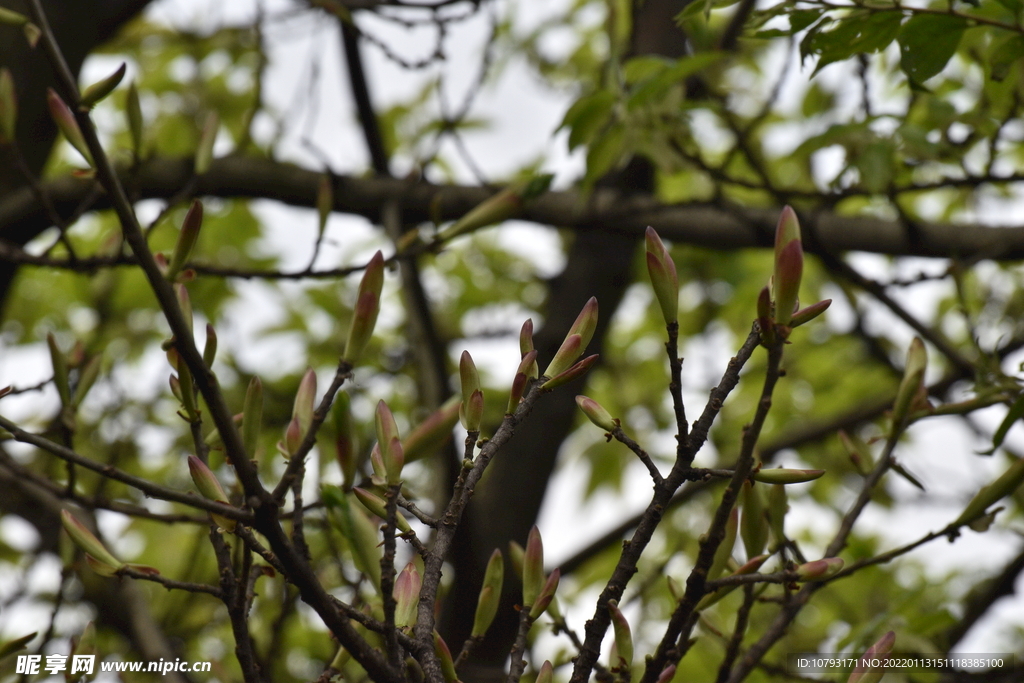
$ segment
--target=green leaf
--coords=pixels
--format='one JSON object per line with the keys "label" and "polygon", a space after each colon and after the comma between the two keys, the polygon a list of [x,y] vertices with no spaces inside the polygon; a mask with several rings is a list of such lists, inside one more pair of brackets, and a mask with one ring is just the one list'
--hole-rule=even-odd
{"label": "green leaf", "polygon": [[990,75],[993,80],[998,81],[1005,79],[1013,65],[1024,56],[1024,35],[1012,36],[992,47],[990,54]]}
{"label": "green leaf", "polygon": [[609,129],[590,146],[587,157],[587,180],[593,182],[604,175],[615,166],[620,159],[625,145],[625,129],[620,123]]}
{"label": "green leaf", "polygon": [[920,84],[941,72],[956,51],[963,33],[967,26],[967,18],[949,15],[918,14],[912,17],[900,30],[898,38],[901,50],[901,68],[913,84]]}
{"label": "green leaf", "polygon": [[589,143],[607,122],[612,109],[617,99],[613,92],[606,90],[602,90],[579,99],[567,112],[560,127],[568,127],[570,131],[568,145],[570,151],[582,144]]}
{"label": "green leaf", "polygon": [[1002,444],[1008,432],[1015,422],[1024,416],[1024,393],[1016,399],[1002,422],[993,436],[993,443],[992,448],[985,451],[978,452],[979,455],[992,455]]}
{"label": "green leaf", "polygon": [[716,52],[704,52],[679,59],[669,68],[661,70],[651,77],[637,85],[627,100],[627,108],[632,109],[652,102],[663,96],[669,88],[698,72],[721,60],[726,55]]}
{"label": "green leaf", "polygon": [[814,72],[815,74],[829,64],[846,59],[857,54],[876,52],[885,48],[900,34],[900,22],[903,16],[897,12],[854,12],[840,20],[832,30],[810,32],[801,45],[802,55],[816,54],[820,57]]}

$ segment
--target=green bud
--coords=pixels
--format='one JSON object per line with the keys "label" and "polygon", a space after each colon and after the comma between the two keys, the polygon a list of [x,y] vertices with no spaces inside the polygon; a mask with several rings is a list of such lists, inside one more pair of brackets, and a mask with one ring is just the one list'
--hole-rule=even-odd
{"label": "green bud", "polygon": [[504,561],[500,550],[494,549],[485,570],[483,582],[479,596],[471,634],[472,638],[482,638],[486,633],[495,618],[500,602],[504,578]]}
{"label": "green bud", "polygon": [[140,101],[137,87],[134,81],[129,86],[126,101],[126,116],[133,146],[133,152],[137,158],[141,153],[143,141],[143,120]]}
{"label": "green bud", "polygon": [[537,353],[534,349],[524,355],[512,383],[509,401],[506,412],[508,414],[513,414],[524,396],[528,382],[531,377],[536,378],[538,374],[536,361]]}
{"label": "green bud", "polygon": [[829,308],[832,301],[831,299],[826,299],[801,309],[794,313],[790,322],[790,326],[794,328],[807,323],[821,315]]}
{"label": "green bud", "polygon": [[17,104],[16,90],[11,72],[6,66],[0,69],[0,146],[13,142],[16,138]]}
{"label": "green bud", "polygon": [[468,400],[464,400],[461,406],[459,415],[463,427],[470,433],[478,433],[480,429],[482,420],[484,406],[483,395],[482,391],[476,390],[469,396]]}
{"label": "green bud", "polygon": [[69,371],[66,357],[59,347],[55,337],[52,333],[48,333],[47,340],[54,375],[53,380],[58,392],[62,406],[69,406],[71,403],[71,398],[69,380]]}
{"label": "green bud", "polygon": [[80,105],[86,108],[91,108],[108,95],[119,85],[125,74],[126,70],[126,64],[122,63],[120,67],[111,75],[87,87],[83,93],[81,98]]}
{"label": "green bud", "polygon": [[468,351],[463,351],[460,360],[460,375],[462,396],[466,397],[471,396],[473,392],[481,390],[481,385],[478,371],[472,358]]}
{"label": "green bud", "polygon": [[799,222],[795,213],[791,207],[787,206],[783,208],[777,227],[775,243],[775,266],[773,280],[775,311],[775,321],[782,325],[789,325],[796,309],[803,265],[803,255]]}
{"label": "green bud", "polygon": [[737,535],[738,527],[738,510],[734,507],[731,512],[725,528],[725,535],[718,547],[707,575],[708,580],[713,580],[719,577],[726,568],[728,563],[731,558]]}
{"label": "green bud", "polygon": [[421,577],[414,563],[409,562],[396,579],[393,592],[393,596],[396,602],[395,619],[395,625],[399,628],[412,628],[416,623],[418,603],[421,585]]}
{"label": "green bud", "polygon": [[981,488],[954,523],[958,525],[965,524],[979,517],[991,506],[1004,497],[1013,493],[1024,481],[1024,457],[1013,462],[1011,466],[992,483]]}
{"label": "green bud", "polygon": [[[125,564],[112,555],[90,530],[67,510],[61,510],[62,525],[75,544],[86,553],[87,562],[94,571],[102,576],[112,576],[125,567]],[[93,561],[89,562],[90,557]]]}
{"label": "green bud", "polygon": [[766,513],[766,504],[762,487],[753,485],[749,480],[743,482],[741,494],[742,506],[742,514],[740,524],[740,534],[744,544],[747,559],[761,555],[767,545],[769,529]]}
{"label": "green bud", "polygon": [[203,203],[196,198],[192,203],[183,221],[179,235],[166,272],[166,276],[169,280],[173,281],[184,266],[188,259],[197,241],[203,221]]}
{"label": "green bud", "polygon": [[25,648],[36,636],[39,632],[33,632],[26,635],[0,644],[0,660]]}
{"label": "green bud", "polygon": [[545,581],[543,562],[543,544],[539,530],[535,524],[530,530],[523,558],[522,582],[523,586],[523,606],[532,606],[539,596]]}
{"label": "green bud", "polygon": [[916,395],[923,389],[925,373],[927,366],[927,351],[920,337],[914,337],[908,349],[904,373],[899,386],[892,410],[892,421],[894,434],[902,429],[907,415]]}
{"label": "green bud", "polygon": [[[613,658],[611,670],[627,671],[631,666],[633,658],[633,642],[629,624],[619,608],[617,600],[609,600],[607,604],[611,618],[614,635],[614,641],[618,659],[617,663]],[[649,232],[654,232],[649,228]]]}
{"label": "green bud", "polygon": [[662,311],[666,324],[676,323],[678,319],[678,277],[674,262],[657,233],[652,227],[648,226],[645,233],[646,251],[646,260],[648,272],[656,298]]}
{"label": "green bud", "polygon": [[20,27],[30,47],[35,48],[41,36],[41,30],[34,24],[29,21],[28,17],[24,15],[5,8],[0,7],[0,24],[10,25]]}
{"label": "green bud", "polygon": [[447,683],[458,683],[458,679],[453,659],[449,648],[439,633],[435,630],[433,634],[435,653],[439,660],[444,678]]}
{"label": "green bud", "polygon": [[377,251],[368,263],[359,286],[345,350],[343,358],[353,365],[357,363],[371,337],[378,317],[384,274],[384,260],[381,252]]}
{"label": "green bud", "polygon": [[202,175],[208,171],[213,158],[213,149],[220,126],[218,114],[211,111],[206,116],[195,155],[194,164],[194,171],[196,175]]}
{"label": "green bud", "polygon": [[208,368],[212,368],[216,355],[218,340],[214,327],[209,323],[206,324],[206,338],[203,353],[203,359],[204,363]]}
{"label": "green bud", "polygon": [[175,284],[174,289],[181,312],[191,334],[193,330],[193,311],[187,289],[184,284]]}
{"label": "green bud", "polygon": [[568,383],[586,374],[599,358],[599,354],[594,354],[578,362],[567,370],[553,377],[542,384],[540,390],[544,392],[550,391],[557,387]]}
{"label": "green bud", "polygon": [[[188,465],[191,477],[201,495],[206,499],[229,504],[231,504],[219,481],[207,465],[194,455],[188,455]],[[210,512],[211,517],[220,528],[230,532],[235,530],[236,526],[235,520]]]}
{"label": "green bud", "polygon": [[591,297],[586,303],[569,331],[567,335],[579,334],[581,337],[581,352],[588,346],[595,332],[598,319],[598,302],[596,297]]}
{"label": "green bud", "polygon": [[297,418],[303,438],[311,428],[314,413],[317,384],[316,372],[311,368],[307,368],[300,382],[293,405],[293,418]]}
{"label": "green bud", "polygon": [[575,399],[577,404],[586,417],[596,426],[608,432],[613,432],[618,426],[618,420],[612,417],[608,411],[596,401],[588,397],[579,394]]}
{"label": "green bud", "polygon": [[545,612],[554,598],[560,578],[560,570],[556,568],[546,579],[536,599],[532,604],[529,615],[531,620],[536,620]]}
{"label": "green bud", "polygon": [[824,580],[833,576],[839,572],[844,567],[844,562],[841,558],[835,557],[831,557],[810,562],[797,566],[794,571],[799,575],[799,581],[817,581]]}
{"label": "green bud", "polygon": [[412,462],[433,454],[452,438],[452,429],[459,420],[459,411],[461,404],[459,396],[452,396],[442,406],[432,413],[406,436],[402,443],[406,463]]}
{"label": "green bud", "polygon": [[263,403],[263,390],[262,383],[259,377],[254,375],[248,385],[244,402],[242,422],[242,439],[246,455],[254,460],[259,454],[259,441],[262,429]]}
{"label": "green bud", "polygon": [[549,174],[543,174],[527,180],[514,183],[485,200],[465,214],[462,218],[440,231],[437,236],[437,241],[444,242],[456,237],[503,221],[519,213],[525,203],[546,191],[553,177]]}
{"label": "green bud", "polygon": [[[353,487],[352,491],[363,506],[370,512],[383,520],[387,519],[386,501],[368,490],[358,487]],[[396,511],[395,523],[399,531],[406,534],[412,533],[412,529],[405,517],[400,512]]]}
{"label": "green bud", "polygon": [[392,412],[384,400],[379,400],[376,408],[375,417],[375,428],[377,440],[383,450],[384,446],[389,443],[391,439],[399,436],[398,427]]}
{"label": "green bud", "polygon": [[357,568],[370,579],[375,589],[379,592],[381,575],[378,529],[370,520],[360,506],[351,505],[349,497],[343,494],[336,486],[323,486],[321,497],[331,514],[330,518],[337,527],[348,545]]}
{"label": "green bud", "polygon": [[754,481],[771,484],[794,484],[807,482],[815,480],[821,477],[826,472],[823,470],[813,470],[791,469],[775,468],[777,469],[761,469],[750,476]]}
{"label": "green bud", "polygon": [[879,667],[872,667],[868,664],[875,659],[887,660],[895,642],[895,635],[894,631],[890,631],[879,640],[866,650],[848,679],[847,683],[879,683],[886,669],[884,663]]}
{"label": "green bud", "polygon": [[[695,611],[699,612],[704,610],[715,604],[732,592],[738,587],[737,584],[720,588],[712,593],[705,594],[695,607]],[[769,555],[762,555],[750,559],[743,565],[730,574],[730,576],[737,576],[755,573],[764,563],[768,559]]]}
{"label": "green bud", "polygon": [[51,116],[56,124],[67,140],[82,156],[90,166],[94,166],[91,154],[77,121],[69,107],[51,87],[47,89],[47,100]]}
{"label": "green bud", "polygon": [[781,484],[775,484],[769,487],[767,498],[767,515],[773,540],[773,547],[777,547],[781,544],[785,542],[785,533],[784,529],[785,517],[788,510],[788,503],[785,485]]}

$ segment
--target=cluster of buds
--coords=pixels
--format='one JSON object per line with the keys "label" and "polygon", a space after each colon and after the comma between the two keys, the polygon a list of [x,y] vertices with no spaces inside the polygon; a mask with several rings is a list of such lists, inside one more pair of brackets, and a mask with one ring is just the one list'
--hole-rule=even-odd
{"label": "cluster of buds", "polygon": [[[230,505],[229,499],[219,481],[210,468],[197,457],[193,455],[188,455],[188,465],[191,477],[198,491],[206,499]],[[210,516],[220,529],[231,532],[235,530],[237,522],[233,519],[211,512]]]}
{"label": "cluster of buds", "polygon": [[783,484],[781,485],[804,483],[812,481],[817,479],[824,475],[825,470],[803,469],[786,469],[781,467],[773,469],[758,469],[750,476],[754,481],[769,484]]}
{"label": "cluster of buds", "polygon": [[831,300],[824,300],[799,310],[799,292],[803,268],[803,255],[801,233],[797,215],[791,207],[787,206],[782,210],[775,234],[774,271],[769,285],[761,290],[757,303],[757,315],[763,343],[770,345],[780,339],[785,339],[791,330],[816,318],[830,306]]}
{"label": "cluster of buds", "polygon": [[592,296],[584,306],[549,365],[543,373],[547,380],[539,387],[543,391],[549,391],[580,377],[588,371],[599,358],[596,354],[578,361],[595,333],[598,317],[598,301]]}
{"label": "cluster of buds", "polygon": [[358,290],[351,323],[343,356],[344,360],[353,365],[357,363],[372,335],[380,309],[380,299],[383,287],[384,275],[384,260],[381,252],[377,251],[366,266]]}
{"label": "cluster of buds", "polygon": [[539,529],[533,525],[528,537],[522,564],[523,604],[525,609],[529,610],[530,620],[536,620],[547,610],[553,599],[560,579],[560,569],[555,569],[545,578],[544,569],[543,545]]}
{"label": "cluster of buds", "polygon": [[[732,560],[732,556],[738,531],[738,510],[733,508],[726,523],[724,537],[718,546],[707,574],[709,581],[719,578]],[[707,534],[701,534],[701,546],[707,541]]]}

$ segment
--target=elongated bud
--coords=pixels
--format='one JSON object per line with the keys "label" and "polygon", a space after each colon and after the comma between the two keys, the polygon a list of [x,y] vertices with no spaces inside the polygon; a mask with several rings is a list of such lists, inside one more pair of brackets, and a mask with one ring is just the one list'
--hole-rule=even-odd
{"label": "elongated bud", "polygon": [[453,396],[410,432],[402,442],[406,464],[433,454],[452,438],[452,433],[455,423],[459,421],[459,411],[461,403],[459,396]]}
{"label": "elongated bud", "polygon": [[499,606],[504,579],[504,561],[500,550],[494,549],[485,570],[483,582],[479,596],[472,629],[471,636],[475,638],[483,638],[494,619]]}
{"label": "elongated bud", "polygon": [[179,306],[190,333],[193,331],[193,311],[187,289],[184,284],[176,284],[174,288]]}
{"label": "elongated bud", "polygon": [[297,418],[303,437],[307,433],[312,425],[317,385],[317,378],[315,372],[312,368],[308,368],[300,382],[296,395],[293,407],[293,418]]}
{"label": "elongated bud", "polygon": [[[197,489],[204,498],[227,504],[231,504],[219,481],[207,465],[194,455],[189,455],[188,460],[188,465],[191,477]],[[236,529],[236,521],[218,514],[210,512],[210,516],[219,527],[230,532]]]}
{"label": "elongated bud", "polygon": [[[731,585],[722,587],[715,591],[704,596],[698,603],[694,609],[699,612],[704,610],[715,604],[736,589],[738,585]],[[768,559],[769,555],[762,555],[750,559],[729,576],[737,576],[755,573],[763,564]]]}
{"label": "elongated bud", "polygon": [[186,263],[197,241],[203,221],[203,203],[196,198],[192,203],[183,221],[179,235],[166,272],[166,277],[173,281]]}
{"label": "elongated bud", "polygon": [[515,574],[522,582],[525,559],[525,550],[521,545],[514,541],[509,541],[509,560]]}
{"label": "elongated bud", "polygon": [[372,335],[378,317],[384,274],[384,260],[381,252],[377,251],[368,263],[359,286],[351,324],[343,358],[351,364],[357,363]]}
{"label": "elongated bud", "polygon": [[539,530],[535,524],[529,533],[523,559],[522,581],[523,587],[523,606],[532,606],[536,601],[543,587],[545,580],[543,564],[543,544]]}
{"label": "elongated bud", "polygon": [[708,571],[707,578],[712,581],[717,578],[722,574],[731,558],[737,535],[738,527],[738,510],[734,507],[731,512],[725,528],[725,535],[718,547],[711,565]]}
{"label": "elongated bud", "polygon": [[549,660],[545,660],[538,672],[535,683],[552,683],[553,679],[553,666]]}
{"label": "elongated bud", "polygon": [[665,668],[661,673],[658,678],[656,683],[670,683],[674,677],[677,669],[676,665],[672,664]]}
{"label": "elongated bud", "polygon": [[646,260],[648,272],[656,298],[662,311],[666,324],[676,323],[678,319],[678,278],[675,264],[657,233],[652,227],[648,226],[645,233],[646,253]]}
{"label": "elongated bud", "polygon": [[387,475],[384,464],[382,452],[379,443],[375,443],[371,450],[370,459],[372,470],[371,480],[375,486],[387,486]]}
{"label": "elongated bud", "polygon": [[528,382],[530,378],[536,378],[538,375],[536,359],[537,353],[534,349],[524,355],[518,368],[512,383],[509,401],[506,412],[508,414],[513,414],[524,396]]}
{"label": "elongated bud", "polygon": [[859,437],[849,435],[845,430],[838,430],[838,436],[841,442],[848,453],[851,461],[861,476],[867,476],[873,468],[874,464],[870,449]]}
{"label": "elongated bud", "polygon": [[26,635],[6,642],[0,643],[0,660],[23,649],[37,636],[38,632],[33,632]]}
{"label": "elongated bud", "polygon": [[832,301],[831,299],[826,299],[801,309],[794,313],[790,322],[790,326],[794,328],[807,323],[821,315],[829,308]]}
{"label": "elongated bud", "polygon": [[550,391],[557,387],[568,383],[586,374],[599,358],[599,354],[594,354],[578,362],[567,370],[553,377],[542,384],[540,390],[546,392]]}
{"label": "elongated bud", "polygon": [[262,383],[259,377],[254,375],[251,379],[247,388],[243,409],[242,428],[242,439],[246,455],[250,458],[254,459],[258,457],[259,441],[262,429],[263,403],[263,390]]}
{"label": "elongated bud", "polygon": [[126,72],[126,64],[122,63],[120,67],[113,73],[109,76],[87,87],[81,97],[80,105],[85,108],[90,108],[110,94],[121,82]]}
{"label": "elongated bud", "polygon": [[567,335],[578,334],[581,336],[581,351],[586,349],[593,337],[598,320],[598,302],[596,297],[591,297],[586,303],[569,331]]}
{"label": "elongated bud", "polygon": [[788,510],[788,503],[785,485],[781,484],[770,485],[767,496],[767,514],[770,528],[773,540],[773,547],[777,547],[785,542],[785,532],[784,528],[785,516]]}
{"label": "elongated bud", "polygon": [[133,152],[137,158],[141,153],[143,142],[143,120],[139,95],[137,87],[134,81],[129,86],[127,94],[126,105],[126,116],[133,146]]}
{"label": "elongated bud", "polygon": [[69,406],[71,402],[69,379],[69,373],[67,359],[57,344],[55,337],[52,333],[48,333],[47,340],[54,375],[53,380],[58,392],[62,406]]}
{"label": "elongated bud", "polygon": [[206,324],[206,338],[203,353],[203,361],[207,368],[212,368],[216,355],[218,340],[214,327],[209,323]]}
{"label": "elongated bud", "polygon": [[577,334],[571,334],[566,337],[559,349],[547,368],[544,372],[544,376],[549,377],[554,377],[568,369],[582,353],[582,338]]}
{"label": "elongated bud", "polygon": [[524,204],[547,190],[554,175],[542,174],[527,180],[514,183],[485,200],[472,209],[461,218],[438,233],[437,240],[444,241],[505,220],[517,214],[522,208]]}
{"label": "elongated bud", "polygon": [[332,417],[335,430],[335,452],[343,477],[343,486],[345,490],[349,490],[354,482],[358,463],[356,453],[356,446],[351,411],[351,400],[348,392],[340,391],[336,396],[332,408]]}
{"label": "elongated bud", "polygon": [[443,677],[447,683],[458,683],[458,679],[453,659],[449,648],[439,633],[435,630],[433,634],[435,653],[438,658],[441,668]]}
{"label": "elongated bud", "polygon": [[790,325],[793,314],[796,309],[803,265],[803,254],[799,222],[793,209],[787,205],[783,209],[777,226],[775,244],[775,266],[773,280],[775,311],[775,321],[782,325]]}
{"label": "elongated bud", "polygon": [[472,395],[474,391],[482,390],[478,371],[474,362],[468,351],[463,351],[460,360],[460,375],[462,396],[467,397]]}
{"label": "elongated bud", "polygon": [[904,373],[897,392],[892,411],[892,420],[894,433],[902,429],[905,419],[915,396],[922,389],[927,365],[927,351],[920,337],[915,337],[908,348],[907,357]]}
{"label": "elongated bud", "polygon": [[331,514],[330,519],[337,527],[348,545],[357,568],[371,580],[375,589],[380,592],[380,580],[381,576],[380,555],[378,548],[378,530],[360,506],[352,505],[349,496],[344,495],[336,486],[324,486],[321,491],[321,498]]}
{"label": "elongated bud", "polygon": [[194,171],[196,175],[202,175],[208,171],[213,158],[213,149],[219,129],[219,118],[217,112],[209,112],[206,117],[204,122],[196,152],[194,162]]}
{"label": "elongated bud", "polygon": [[835,557],[830,557],[806,563],[799,566],[794,570],[798,575],[800,581],[817,581],[824,580],[833,576],[839,572],[844,567],[844,562],[841,558]]}
{"label": "elongated bud", "polygon": [[91,568],[102,576],[113,576],[118,571],[125,567],[125,564],[112,555],[98,539],[92,534],[90,530],[67,510],[61,510],[61,516],[62,524],[74,543],[87,554],[87,563],[90,556],[94,561],[89,563]]}
{"label": "elongated bud", "polygon": [[6,66],[0,69],[0,146],[13,142],[16,136],[17,106],[16,91],[11,72]]}
{"label": "elongated bud", "polygon": [[536,620],[546,611],[553,600],[560,580],[560,570],[556,568],[548,576],[530,610],[530,620]]}
{"label": "elongated bud", "polygon": [[[386,501],[370,491],[359,487],[352,487],[352,491],[363,506],[370,512],[383,520],[387,521]],[[411,533],[412,529],[408,522],[401,513],[396,511],[395,522],[396,526],[401,533]]]}
{"label": "elongated bud", "polygon": [[522,325],[520,333],[520,344],[521,356],[525,357],[527,353],[535,350],[533,338],[534,330],[534,326],[532,318],[528,318]]}
{"label": "elongated bud", "polygon": [[762,469],[754,473],[751,478],[755,481],[770,484],[794,484],[807,482],[815,480],[821,477],[826,472],[823,470],[814,470],[792,469],[774,468],[776,469]]}
{"label": "elongated bud", "polygon": [[396,579],[393,594],[396,602],[395,617],[395,625],[399,628],[411,628],[416,622],[418,603],[421,585],[421,577],[414,563],[409,562]]}
{"label": "elongated bud", "polygon": [[387,447],[382,453],[384,466],[388,485],[396,485],[401,483],[401,473],[404,466],[404,454],[400,440],[397,436],[392,438]]}
{"label": "elongated bud", "polygon": [[[879,640],[866,650],[848,679],[848,683],[878,683],[884,674],[886,662],[895,642],[895,635],[894,631],[889,631]],[[870,665],[876,660],[882,661],[880,666]]]}
{"label": "elongated bud", "polygon": [[289,456],[296,454],[301,446],[303,438],[301,426],[297,417],[293,417],[286,426],[285,437],[283,443],[284,448],[282,452],[284,455]]}
{"label": "elongated bud", "polygon": [[[630,628],[628,622],[619,608],[617,600],[609,600],[607,604],[611,618],[614,632],[614,641],[619,661],[612,661],[612,670],[628,670],[632,664],[633,656],[633,642]],[[649,233],[654,231],[648,228]]]}
{"label": "elongated bud", "polygon": [[468,399],[464,401],[460,409],[460,419],[463,426],[469,433],[475,433],[479,432],[482,420],[484,405],[483,392],[478,389],[471,394]]}
{"label": "elongated bud", "polygon": [[957,519],[955,524],[963,524],[971,521],[980,516],[991,506],[1004,497],[1014,492],[1024,481],[1024,457],[1017,460],[1002,474],[992,483],[981,488]]}
{"label": "elongated bud", "polygon": [[90,166],[94,165],[92,157],[78,124],[70,108],[52,88],[48,88],[47,99],[51,116],[56,124],[67,140],[82,156]]}
{"label": "elongated bud", "polygon": [[333,189],[330,175],[324,174],[319,179],[316,201],[319,222],[318,224],[319,234],[323,235],[330,214],[334,206]]}
{"label": "elongated bud", "polygon": [[41,36],[41,30],[24,15],[5,8],[0,8],[0,24],[5,24],[20,27],[30,47],[35,48]]}
{"label": "elongated bud", "polygon": [[399,436],[398,428],[392,412],[384,400],[379,400],[376,408],[375,417],[375,428],[377,440],[383,450],[384,446],[389,443],[392,438]]}
{"label": "elongated bud", "polygon": [[740,525],[740,532],[748,559],[758,556],[763,552],[768,542],[769,528],[765,509],[766,505],[762,486],[754,486],[749,481],[744,481],[741,493],[742,503],[742,513]]}
{"label": "elongated bud", "polygon": [[93,356],[80,372],[79,377],[71,404],[72,409],[77,409],[80,405],[98,378],[102,361],[102,356]]}
{"label": "elongated bud", "polygon": [[579,394],[575,399],[577,404],[586,417],[596,426],[608,432],[613,432],[618,426],[618,420],[612,417],[608,411],[596,401],[588,397]]}

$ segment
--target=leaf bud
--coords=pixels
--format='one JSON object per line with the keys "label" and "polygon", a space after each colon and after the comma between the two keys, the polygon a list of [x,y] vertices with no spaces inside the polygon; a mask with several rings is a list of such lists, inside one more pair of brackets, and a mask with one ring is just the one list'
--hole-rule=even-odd
{"label": "leaf bud", "polygon": [[351,364],[356,365],[372,335],[379,312],[384,275],[384,260],[381,252],[377,251],[366,266],[359,287],[343,358]]}
{"label": "leaf bud", "polygon": [[80,372],[78,380],[71,403],[71,407],[74,411],[79,407],[98,378],[100,371],[102,360],[102,356],[94,356],[88,361]]}
{"label": "leaf bud", "polygon": [[840,430],[837,432],[841,443],[847,451],[851,461],[860,475],[866,476],[870,473],[874,466],[873,460],[869,446],[858,437],[854,435],[852,436],[844,430]]}
{"label": "leaf bud", "polygon": [[393,595],[396,602],[395,617],[394,615],[395,625],[399,628],[410,628],[415,625],[421,584],[421,577],[414,563],[409,562],[395,580]]}
{"label": "leaf bud", "polygon": [[529,615],[531,620],[536,620],[545,612],[554,598],[560,578],[560,570],[556,568],[549,574],[542,587],[536,599],[532,604]]}
{"label": "leaf bud", "polygon": [[119,85],[125,74],[126,70],[126,64],[122,63],[120,67],[113,73],[109,76],[87,87],[82,94],[79,106],[89,109],[108,95]]}
{"label": "leaf bud", "polygon": [[479,595],[471,634],[472,638],[483,638],[495,618],[500,602],[504,578],[504,561],[500,550],[494,549],[485,570],[483,582]]}
{"label": "leaf bud", "polygon": [[356,470],[358,465],[351,411],[351,400],[349,394],[344,391],[339,391],[332,405],[332,417],[335,430],[335,452],[343,477],[343,487],[348,491],[351,487],[355,480]]}
{"label": "leaf bud", "polygon": [[197,199],[192,202],[185,216],[165,274],[168,279],[173,281],[187,262],[198,239],[203,220],[204,211],[202,202]]}
{"label": "leaf bud", "polygon": [[537,353],[534,349],[524,355],[518,368],[512,383],[509,401],[506,412],[508,414],[514,414],[525,393],[529,378],[537,378],[537,365],[536,361]]}
{"label": "leaf bud", "polygon": [[[352,487],[352,491],[356,496],[360,503],[370,512],[385,521],[387,520],[387,516],[386,501],[370,491],[359,487]],[[395,520],[396,526],[401,533],[405,534],[412,533],[412,529],[408,522],[400,512],[396,511]]]}
{"label": "leaf bud", "polygon": [[81,130],[71,110],[63,100],[51,87],[47,89],[47,98],[50,114],[56,124],[67,140],[82,156],[91,167],[95,165]]}
{"label": "leaf bud", "polygon": [[666,248],[657,233],[652,227],[648,226],[645,233],[646,253],[646,261],[648,272],[656,298],[662,311],[666,325],[678,322],[678,278],[675,264]]}
{"label": "leaf bud", "polygon": [[453,659],[450,650],[445,642],[438,632],[434,629],[433,634],[435,653],[438,658],[441,668],[443,677],[447,683],[458,683],[458,679]]}
{"label": "leaf bud", "polygon": [[[878,683],[884,674],[885,668],[885,662],[895,643],[895,635],[894,631],[890,631],[865,651],[864,655],[860,659],[848,679],[847,683]],[[871,662],[880,658],[883,662],[881,666],[870,666]]]}
{"label": "leaf bud", "polygon": [[[188,465],[191,477],[197,489],[204,498],[226,504],[231,504],[219,481],[207,465],[194,455],[188,455]],[[236,528],[236,521],[213,512],[209,513],[216,524],[221,528],[230,532]]]}
{"label": "leaf bud", "polygon": [[301,432],[304,438],[312,426],[317,386],[317,379],[315,371],[308,367],[300,382],[293,405],[293,417],[298,419]]}
{"label": "leaf bud", "polygon": [[452,437],[452,429],[459,420],[459,410],[461,403],[459,396],[452,396],[442,406],[432,413],[408,434],[402,443],[406,463],[413,462],[434,453]]}
{"label": "leaf bud", "polygon": [[789,326],[796,309],[803,265],[803,255],[800,228],[795,211],[791,207],[787,206],[782,209],[776,232],[775,245],[775,264],[773,280],[776,323]]}
{"label": "leaf bud", "polygon": [[[612,661],[612,670],[626,671],[631,667],[633,658],[633,642],[630,627],[627,620],[618,607],[618,602],[614,599],[608,601],[607,605],[611,618],[618,661]],[[649,233],[653,231],[649,228]]]}
{"label": "leaf bud", "polygon": [[322,174],[319,180],[316,201],[316,205],[318,212],[318,229],[321,236],[324,234],[327,222],[334,205],[333,190],[331,177],[327,174]]}
{"label": "leaf bud", "polygon": [[[87,554],[86,559],[92,569],[102,576],[112,576],[125,567],[124,563],[114,557],[91,531],[67,510],[61,510],[62,525],[74,543]],[[88,562],[90,556],[94,562]]]}
{"label": "leaf bud", "polygon": [[212,324],[207,323],[206,328],[206,338],[203,353],[203,359],[204,363],[208,368],[212,368],[216,355],[218,343],[218,338],[215,330]]}
{"label": "leaf bud", "polygon": [[903,374],[892,409],[892,422],[894,434],[902,430],[912,402],[923,386],[927,362],[927,350],[920,337],[914,337],[908,349],[906,362]]}
{"label": "leaf bud", "polygon": [[747,479],[743,484],[741,492],[742,506],[742,514],[740,522],[740,533],[748,559],[758,556],[763,552],[767,544],[769,531],[765,508],[766,504],[762,487],[754,485]]}
{"label": "leaf bud", "polygon": [[819,581],[827,579],[838,573],[844,567],[844,562],[841,558],[835,557],[830,557],[809,562],[798,566],[794,570],[798,575],[800,581]]}
{"label": "leaf bud", "polygon": [[293,417],[286,427],[282,453],[287,456],[292,456],[296,454],[301,446],[303,440],[301,426],[297,417]]}
{"label": "leaf bud", "polygon": [[[711,593],[705,594],[694,609],[698,612],[706,609],[715,604],[732,592],[739,586],[731,585],[729,586],[724,586]],[[769,557],[768,555],[760,555],[749,560],[729,575],[732,576],[737,576],[755,573]]]}
{"label": "leaf bud", "polygon": [[560,386],[568,383],[586,374],[599,358],[599,354],[594,354],[578,362],[567,370],[553,377],[542,384],[540,390],[546,392],[550,391]]}
{"label": "leaf bud", "polygon": [[677,669],[676,665],[671,664],[662,671],[657,679],[656,683],[670,683],[674,677]]}
{"label": "leaf bud", "polygon": [[751,475],[751,478],[755,481],[770,484],[794,484],[807,482],[815,480],[821,477],[826,472],[824,470],[789,469],[776,468],[774,469],[761,469]]}
{"label": "leaf bud", "polygon": [[478,433],[480,429],[483,415],[484,405],[483,392],[478,389],[469,396],[468,400],[464,400],[460,409],[460,417],[463,427],[470,433]]}
{"label": "leaf bud", "polygon": [[807,323],[819,316],[827,310],[832,302],[832,299],[826,299],[796,311],[793,315],[789,325],[794,328]]}
{"label": "leaf bud", "polygon": [[577,395],[575,400],[577,404],[586,417],[596,426],[608,432],[612,432],[619,427],[618,420],[612,417],[608,411],[596,401],[588,397],[581,395]]}
{"label": "leaf bud", "polygon": [[543,544],[539,530],[535,524],[529,533],[523,559],[522,581],[523,587],[523,606],[532,606],[539,596],[545,581],[543,562]]}

